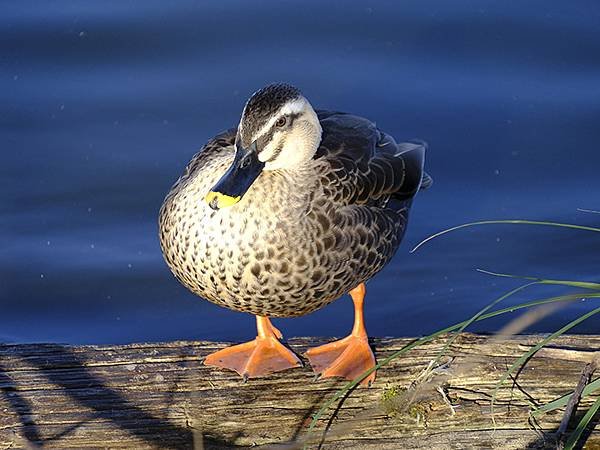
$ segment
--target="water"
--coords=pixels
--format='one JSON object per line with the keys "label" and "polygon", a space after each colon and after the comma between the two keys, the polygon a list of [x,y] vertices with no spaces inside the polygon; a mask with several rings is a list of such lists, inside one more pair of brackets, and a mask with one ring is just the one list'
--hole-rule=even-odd
{"label": "water", "polygon": [[[183,339],[248,339],[255,331],[252,317],[220,308],[193,296],[173,279],[162,259],[158,245],[156,219],[163,197],[195,151],[215,133],[236,124],[245,100],[253,91],[272,81],[288,81],[300,87],[316,107],[350,111],[370,118],[399,139],[418,137],[430,143],[426,167],[436,180],[432,189],[418,196],[406,238],[394,261],[368,285],[367,324],[371,335],[421,335],[466,318],[518,283],[474,272],[475,267],[524,275],[599,281],[600,239],[596,233],[524,226],[492,226],[462,230],[433,241],[413,255],[408,250],[426,236],[450,226],[474,220],[508,218],[548,220],[600,226],[600,215],[580,212],[576,208],[600,209],[600,6],[595,2],[420,2],[219,2],[125,2],[120,0],[97,3],[70,1],[4,3],[0,17],[0,135],[1,149],[0,340],[105,343]],[[287,335],[344,335],[353,320],[350,301],[344,298],[308,317],[277,321]],[[532,327],[530,331],[552,331],[592,306],[591,301],[574,304]],[[509,301],[507,305],[557,292],[557,288],[534,291]],[[592,318],[576,330],[598,333],[600,318]],[[474,330],[494,331],[503,323],[501,319],[478,324]]]}

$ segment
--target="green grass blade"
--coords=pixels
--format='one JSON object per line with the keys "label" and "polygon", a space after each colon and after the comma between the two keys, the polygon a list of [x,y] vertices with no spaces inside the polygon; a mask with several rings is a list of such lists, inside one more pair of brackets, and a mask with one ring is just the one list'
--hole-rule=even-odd
{"label": "green grass blade", "polygon": [[538,351],[551,341],[555,339],[590,317],[600,312],[600,307],[599,307],[585,314],[570,322],[555,332],[546,337],[533,347],[518,358],[509,368],[497,383],[494,390],[491,401],[491,412],[493,417],[494,404],[499,389],[508,378],[532,356]]}
{"label": "green grass blade", "polygon": [[[531,413],[535,416],[555,410],[566,406],[571,397],[574,392],[571,392],[533,410]],[[583,389],[581,397],[584,397],[591,394],[600,389],[600,378],[597,378],[591,382]]]}
{"label": "green grass blade", "polygon": [[437,365],[441,359],[446,353],[449,348],[452,344],[463,331],[485,313],[495,305],[518,292],[523,290],[528,287],[539,283],[535,282],[531,282],[520,286],[512,290],[491,302],[485,307],[479,311],[469,319],[457,330],[454,333],[444,346],[432,363],[432,367],[433,366]]}
{"label": "green grass blade", "polygon": [[449,228],[430,236],[422,241],[410,251],[410,254],[414,252],[426,243],[435,238],[453,231],[472,226],[492,224],[516,224],[537,225],[550,226],[573,229],[600,232],[600,228],[561,223],[540,221],[518,220],[488,220],[486,221],[481,221],[468,223]]}
{"label": "green grass blade", "polygon": [[575,287],[596,290],[600,290],[600,283],[586,282],[563,280],[542,279],[540,278],[525,276],[520,276],[508,274],[500,273],[493,272],[482,269],[475,269],[479,272],[490,275],[499,277],[503,277],[519,279],[530,280],[534,281],[535,283],[551,285],[559,285]]}
{"label": "green grass blade", "polygon": [[578,211],[583,212],[589,213],[600,214],[600,211],[594,210],[589,209],[577,208]]}
{"label": "green grass blade", "polygon": [[[349,391],[356,387],[360,382],[374,371],[386,365],[391,361],[396,358],[418,346],[431,341],[437,337],[445,333],[457,330],[469,321],[464,321],[434,332],[431,334],[418,339],[408,344],[381,361],[373,368],[366,371],[355,379],[347,383],[339,390],[315,413],[309,426],[307,432],[310,435],[321,417],[334,403],[345,395]],[[504,314],[531,307],[546,304],[577,300],[584,297],[588,299],[595,298],[600,298],[600,293],[596,294],[594,293],[589,295],[577,294],[572,294],[546,298],[508,307],[495,311],[483,314],[474,321],[477,322]]]}
{"label": "green grass blade", "polygon": [[576,428],[569,437],[565,445],[564,450],[572,450],[581,436],[583,432],[588,425],[591,420],[595,415],[600,408],[600,397],[598,397],[594,403],[579,422]]}

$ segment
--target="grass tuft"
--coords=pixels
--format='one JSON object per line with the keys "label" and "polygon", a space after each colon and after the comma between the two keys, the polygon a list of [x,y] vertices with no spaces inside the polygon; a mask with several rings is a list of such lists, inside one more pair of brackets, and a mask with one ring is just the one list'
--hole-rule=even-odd
{"label": "grass tuft", "polygon": [[[446,333],[458,330],[464,325],[468,323],[470,319],[436,331],[433,333],[415,340],[393,353],[376,364],[374,368],[368,370],[353,380],[347,383],[334,394],[312,417],[307,433],[310,436],[323,415],[333,404],[359,385],[361,381],[374,371],[379,369],[400,356],[419,346],[431,341],[440,336]],[[574,294],[564,295],[536,300],[504,308],[496,311],[488,312],[479,316],[472,322],[477,322],[501,315],[536,306],[577,300],[582,299],[600,298],[600,293],[595,293],[588,295]]]}
{"label": "grass tuft", "polygon": [[491,403],[491,413],[493,419],[494,411],[494,406],[498,391],[505,381],[530,358],[542,348],[552,341],[587,319],[600,312],[600,307],[599,307],[585,314],[570,322],[555,332],[545,338],[522,355],[514,362],[497,383],[493,392]]}
{"label": "grass tuft", "polygon": [[[379,369],[418,346],[425,344],[446,333],[453,333],[431,364],[428,369],[434,368],[445,355],[456,338],[473,323],[520,310],[543,305],[550,305],[584,299],[600,299],[600,292],[568,294],[531,301],[489,312],[496,305],[507,298],[531,286],[540,284],[565,286],[595,291],[600,291],[600,283],[580,281],[546,279],[528,276],[520,276],[477,269],[479,272],[498,277],[521,279],[529,281],[494,300],[467,320],[450,326],[415,340],[381,361],[373,368],[366,371],[355,379],[347,383],[330,398],[312,417],[307,433],[309,437],[323,415],[336,401],[341,399],[358,386],[360,382],[374,371]],[[539,342],[515,361],[496,384],[491,401],[491,409],[492,421],[494,416],[494,405],[498,391],[505,381],[543,347],[582,322],[600,312],[599,307],[575,319]],[[426,423],[426,411],[422,411],[423,405],[418,402],[408,403],[404,402],[409,390],[395,385],[383,392],[381,399],[381,405],[388,415],[393,415],[408,409],[409,415],[419,421],[424,418]],[[414,247],[410,252],[413,253],[430,240],[453,231],[472,226],[494,224],[519,224],[557,227],[585,231],[600,232],[600,228],[554,222],[521,220],[489,220],[463,224],[444,230],[426,238]],[[600,398],[598,398],[579,423],[564,447],[571,450],[580,438],[583,432],[600,408]],[[554,410],[565,406],[571,397],[571,393],[532,410],[533,416]],[[596,378],[583,390],[582,397],[600,390],[600,378]],[[584,212],[599,213],[599,211],[579,209]]]}

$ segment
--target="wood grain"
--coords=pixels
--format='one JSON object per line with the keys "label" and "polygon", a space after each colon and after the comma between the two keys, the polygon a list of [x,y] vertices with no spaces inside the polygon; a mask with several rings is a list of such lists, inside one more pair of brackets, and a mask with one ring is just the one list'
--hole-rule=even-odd
{"label": "wood grain", "polygon": [[[530,403],[544,403],[574,390],[583,367],[600,347],[600,336],[564,336],[532,358],[518,376],[517,383],[509,382],[498,393],[493,424],[490,412],[490,398],[496,382],[514,359],[540,340],[541,336],[519,336],[505,341],[464,333],[451,347],[449,354],[453,359],[448,368],[437,372],[415,389],[407,389],[443,346],[446,338],[418,347],[381,369],[374,387],[358,389],[320,419],[316,432],[307,439],[306,430],[311,417],[344,383],[338,380],[315,380],[309,368],[295,369],[244,384],[236,374],[201,366],[202,357],[228,344],[205,342],[181,342],[111,346],[69,346],[53,344],[19,345],[0,345],[0,448],[108,448],[165,449],[225,448],[260,446],[266,448],[302,448],[344,449],[451,448],[461,449],[500,448],[505,449],[550,448],[554,445],[552,437],[561,420],[562,410],[540,416],[535,427],[529,419]],[[372,344],[379,360],[406,345],[412,339],[373,339]],[[327,340],[295,338],[288,345],[300,354],[310,346],[322,344]],[[600,448],[600,430],[587,435],[587,448]],[[596,397],[583,398],[578,410],[583,413]]]}

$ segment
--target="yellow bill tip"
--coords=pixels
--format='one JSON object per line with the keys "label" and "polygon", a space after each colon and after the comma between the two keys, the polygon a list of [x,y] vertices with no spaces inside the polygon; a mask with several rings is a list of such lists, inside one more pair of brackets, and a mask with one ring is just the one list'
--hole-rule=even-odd
{"label": "yellow bill tip", "polygon": [[241,196],[232,197],[215,191],[211,191],[206,195],[205,200],[211,207],[216,206],[216,209],[219,209],[229,207],[237,203],[241,198]]}

